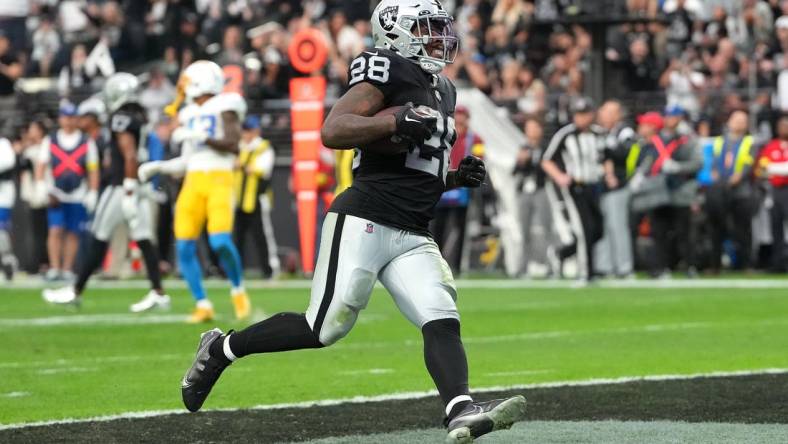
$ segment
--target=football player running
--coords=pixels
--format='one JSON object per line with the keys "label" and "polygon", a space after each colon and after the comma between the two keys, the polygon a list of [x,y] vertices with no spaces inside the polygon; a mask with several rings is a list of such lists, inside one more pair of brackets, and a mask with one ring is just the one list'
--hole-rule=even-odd
{"label": "football player running", "polygon": [[91,227],[85,256],[80,265],[75,284],[55,290],[44,289],[43,298],[53,304],[79,304],[84,290],[91,275],[98,269],[106,254],[109,241],[117,226],[123,223],[128,226],[130,238],[136,242],[142,253],[151,290],[141,301],[131,306],[131,311],[140,312],[156,308],[169,309],[170,299],[165,293],[162,286],[158,255],[152,243],[154,224],[150,200],[153,190],[139,183],[137,176],[138,163],[147,160],[147,119],[145,110],[138,101],[139,80],[134,75],[127,73],[117,73],[108,79],[103,88],[102,95],[107,109],[111,114],[109,121],[110,139],[108,183],[100,195]]}
{"label": "football player running", "polygon": [[[223,333],[217,328],[202,334],[195,359],[182,381],[182,398],[189,411],[199,410],[219,376],[234,360],[252,354],[331,346],[348,333],[368,301],[376,281],[380,280],[406,318],[422,330],[426,366],[444,403],[448,443],[472,442],[474,438],[511,425],[525,417],[525,400],[522,396],[477,403],[469,396],[467,362],[460,336],[460,323],[455,302],[457,295],[451,272],[426,228],[442,192],[455,187],[480,187],[486,175],[483,161],[468,155],[456,170],[448,171],[449,150],[456,137],[453,120],[456,96],[455,86],[439,72],[455,58],[459,46],[452,28],[452,19],[436,0],[383,0],[375,9],[371,20],[375,47],[360,54],[349,66],[349,90],[338,100],[327,117],[322,130],[323,145],[332,148],[356,147],[354,184],[336,198],[325,219],[307,313],[281,313],[238,332]],[[401,106],[395,113],[376,113],[394,106]],[[409,142],[403,146],[391,142],[392,137]]]}
{"label": "football player running", "polygon": [[187,67],[177,84],[189,103],[178,112],[179,127],[172,133],[172,141],[182,147],[180,157],[166,161],[153,161],[140,166],[139,174],[143,182],[159,172],[175,176],[186,174],[175,205],[174,228],[179,268],[196,302],[196,307],[188,321],[192,323],[206,322],[214,318],[214,309],[204,290],[196,242],[207,223],[210,247],[217,255],[226,274],[232,285],[231,296],[237,319],[247,318],[251,311],[250,301],[243,285],[241,258],[232,240],[234,209],[234,170],[241,134],[241,124],[246,112],[246,103],[239,94],[223,92],[225,81],[221,68],[211,61],[197,61]]}

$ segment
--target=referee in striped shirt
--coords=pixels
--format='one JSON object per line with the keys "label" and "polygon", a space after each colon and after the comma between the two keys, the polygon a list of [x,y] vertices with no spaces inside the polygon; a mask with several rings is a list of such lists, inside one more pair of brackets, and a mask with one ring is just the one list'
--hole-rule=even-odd
{"label": "referee in striped shirt", "polygon": [[594,124],[595,109],[591,99],[583,97],[574,100],[569,106],[573,116],[573,122],[563,127],[556,132],[544,153],[541,164],[550,181],[545,186],[560,244],[555,256],[562,262],[569,257],[576,256],[578,272],[577,276],[580,281],[587,282],[593,278],[593,245],[602,238],[603,228],[599,200],[603,167],[605,144],[605,134],[604,129]]}

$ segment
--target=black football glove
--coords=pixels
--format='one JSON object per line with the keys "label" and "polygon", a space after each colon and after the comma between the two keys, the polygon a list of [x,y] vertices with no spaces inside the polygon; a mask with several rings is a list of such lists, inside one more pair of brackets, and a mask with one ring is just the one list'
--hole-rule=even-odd
{"label": "black football glove", "polygon": [[395,114],[396,124],[396,131],[394,135],[418,145],[422,144],[424,140],[429,139],[437,127],[437,113],[428,110],[423,108],[415,108],[410,102]]}
{"label": "black football glove", "polygon": [[468,155],[460,162],[455,173],[456,184],[463,187],[476,188],[480,186],[484,182],[486,175],[486,169],[482,160],[472,155]]}

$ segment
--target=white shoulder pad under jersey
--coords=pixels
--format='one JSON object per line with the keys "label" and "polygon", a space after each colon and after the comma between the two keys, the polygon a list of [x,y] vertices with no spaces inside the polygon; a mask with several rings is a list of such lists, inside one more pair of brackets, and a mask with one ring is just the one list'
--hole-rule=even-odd
{"label": "white shoulder pad under jersey", "polygon": [[244,121],[247,110],[247,105],[244,98],[240,95],[236,93],[223,93],[213,97],[204,103],[203,106],[206,112],[211,112],[219,115],[223,112],[228,111],[232,111],[236,113],[240,121]]}

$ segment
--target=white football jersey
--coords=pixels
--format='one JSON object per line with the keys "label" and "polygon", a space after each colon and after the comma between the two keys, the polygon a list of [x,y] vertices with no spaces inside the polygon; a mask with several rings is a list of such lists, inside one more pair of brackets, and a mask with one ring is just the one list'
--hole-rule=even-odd
{"label": "white football jersey", "polygon": [[[247,108],[245,100],[239,95],[235,93],[222,93],[211,98],[201,105],[193,103],[186,106],[179,113],[179,122],[181,126],[192,128],[200,128],[206,131],[211,139],[222,139],[224,135],[223,121],[221,114],[226,111],[235,111],[241,121],[245,118]],[[223,153],[215,150],[204,143],[185,142],[182,151],[182,155],[187,161],[187,171],[210,171],[233,170],[236,156],[230,153]]]}

